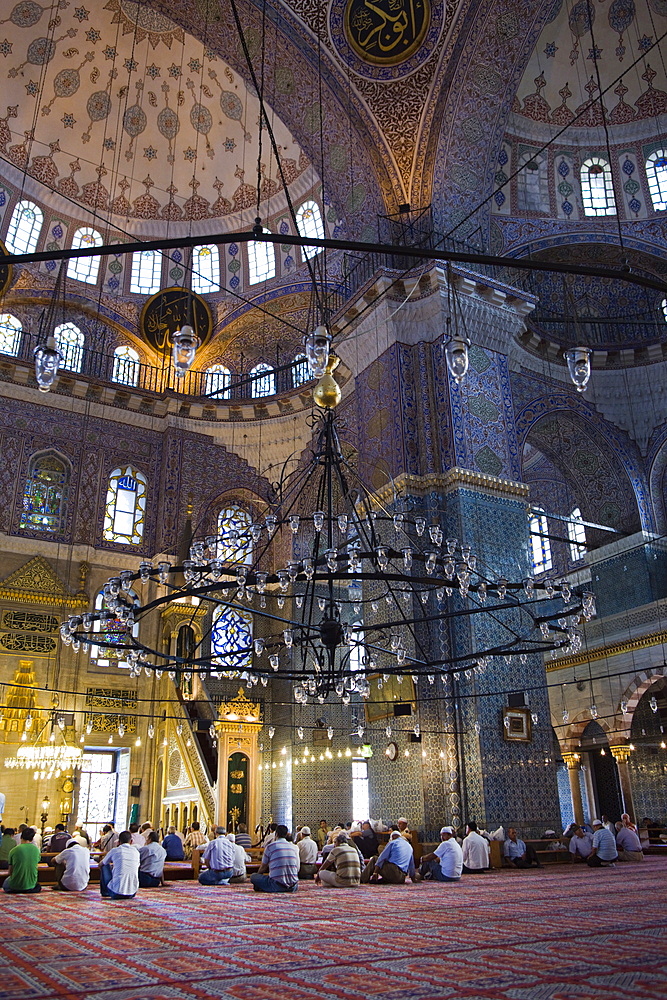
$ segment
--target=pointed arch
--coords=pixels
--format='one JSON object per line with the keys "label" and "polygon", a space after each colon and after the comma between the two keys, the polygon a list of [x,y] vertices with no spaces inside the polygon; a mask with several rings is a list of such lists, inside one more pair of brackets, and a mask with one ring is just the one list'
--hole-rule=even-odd
{"label": "pointed arch", "polygon": [[122,544],[138,545],[142,541],[145,521],[147,480],[142,473],[128,465],[117,468],[110,474],[105,507],[103,534],[104,540]]}
{"label": "pointed arch", "polygon": [[20,527],[55,534],[64,531],[66,520],[66,510],[71,474],[71,463],[54,449],[35,453],[30,459],[23,492]]}

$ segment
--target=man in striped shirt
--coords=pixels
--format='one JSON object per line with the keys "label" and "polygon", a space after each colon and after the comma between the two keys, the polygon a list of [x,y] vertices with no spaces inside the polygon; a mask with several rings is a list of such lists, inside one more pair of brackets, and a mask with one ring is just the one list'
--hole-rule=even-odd
{"label": "man in striped shirt", "polygon": [[316,883],[321,883],[327,887],[340,888],[358,886],[360,882],[361,870],[361,864],[358,850],[351,842],[347,832],[342,832],[336,836],[333,849],[329,853],[315,878]]}
{"label": "man in striped shirt", "polygon": [[298,887],[298,875],[300,864],[300,858],[298,849],[296,845],[287,841],[288,830],[286,826],[278,825],[275,831],[275,839],[265,847],[261,865],[258,873],[251,875],[250,880],[255,891],[262,892],[296,892]]}

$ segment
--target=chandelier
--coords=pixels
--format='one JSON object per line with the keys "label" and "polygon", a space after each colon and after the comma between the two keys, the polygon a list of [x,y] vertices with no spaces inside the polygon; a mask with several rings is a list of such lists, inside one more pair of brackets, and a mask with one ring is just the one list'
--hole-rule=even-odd
{"label": "chandelier", "polygon": [[[122,649],[132,676],[168,673],[174,679],[197,674],[266,686],[271,676],[292,682],[295,703],[350,702],[353,695],[369,698],[371,678],[381,687],[391,676],[436,679],[437,675],[473,669],[484,670],[493,657],[511,658],[564,650],[575,653],[582,645],[578,625],[595,614],[594,595],[572,588],[567,581],[509,580],[494,573],[463,541],[443,534],[444,510],[427,518],[413,500],[397,498],[388,506],[365,486],[341,447],[336,410],[341,392],[331,374],[339,360],[331,353],[313,397],[321,408],[315,420],[311,455],[276,486],[276,501],[262,521],[192,540],[189,557],[180,564],[141,562],[138,573],[128,569],[109,579],[103,589],[106,609],[72,617],[61,626],[61,637],[66,644]],[[211,610],[211,624],[201,641],[181,655],[143,643],[141,623],[175,601]],[[434,658],[428,637],[441,623],[482,618],[476,634],[494,637]],[[251,617],[255,627],[233,650],[219,649],[214,641],[215,620],[227,614]],[[158,593],[137,604],[128,594],[138,582]]]}

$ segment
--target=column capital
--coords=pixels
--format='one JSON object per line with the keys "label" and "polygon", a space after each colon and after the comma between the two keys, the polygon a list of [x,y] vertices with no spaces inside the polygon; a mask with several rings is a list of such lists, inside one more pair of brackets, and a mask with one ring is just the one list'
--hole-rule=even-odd
{"label": "column capital", "polygon": [[610,746],[610,751],[617,762],[627,762],[631,752],[631,747],[626,744]]}
{"label": "column capital", "polygon": [[581,764],[581,759],[580,754],[573,751],[563,751],[562,756],[565,763],[569,770],[575,770],[580,768]]}

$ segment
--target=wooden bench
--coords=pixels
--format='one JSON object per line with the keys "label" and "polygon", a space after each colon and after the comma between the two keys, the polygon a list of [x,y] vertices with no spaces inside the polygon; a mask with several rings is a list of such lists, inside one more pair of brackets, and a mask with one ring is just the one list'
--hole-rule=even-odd
{"label": "wooden bench", "polygon": [[[525,844],[533,847],[541,864],[571,863],[572,857],[563,838],[556,837],[548,839],[525,839]],[[493,868],[504,868],[504,841],[490,841],[490,863]],[[548,845],[557,840],[561,841],[563,847],[559,850],[549,850]]]}

